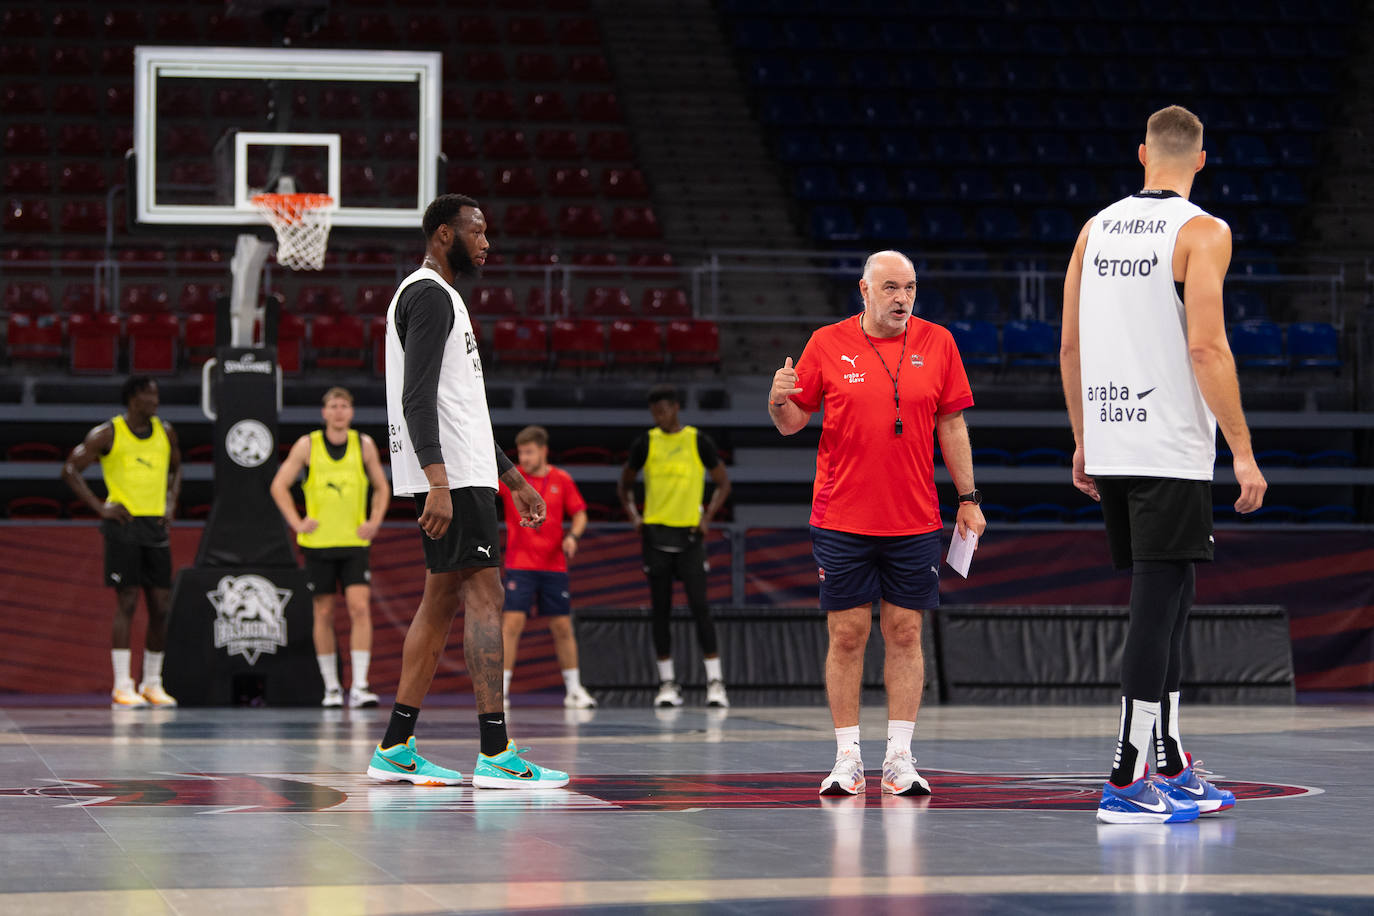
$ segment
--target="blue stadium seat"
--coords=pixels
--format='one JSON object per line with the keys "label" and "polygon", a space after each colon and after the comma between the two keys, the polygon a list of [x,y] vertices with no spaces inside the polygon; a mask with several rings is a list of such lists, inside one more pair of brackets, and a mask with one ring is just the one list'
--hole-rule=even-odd
{"label": "blue stadium seat", "polygon": [[1277,324],[1264,320],[1248,320],[1236,325],[1231,330],[1231,348],[1239,366],[1243,368],[1281,368],[1287,365],[1287,360],[1283,354],[1283,342],[1281,330]]}
{"label": "blue stadium seat", "polygon": [[912,236],[905,209],[893,206],[871,206],[864,211],[862,232],[864,237],[877,241],[906,241]]}
{"label": "blue stadium seat", "polygon": [[802,50],[818,49],[827,46],[818,23],[808,19],[789,19],[783,21],[781,28],[781,36],[784,44],[792,48]]}
{"label": "blue stadium seat", "polygon": [[1102,123],[1112,130],[1124,131],[1129,130],[1139,130],[1140,113],[1138,103],[1131,100],[1112,98],[1104,98],[1099,101],[1099,110]]}
{"label": "blue stadium seat", "polygon": [[855,200],[863,202],[882,202],[892,199],[893,195],[889,191],[884,171],[880,168],[871,166],[852,167],[845,175],[849,193]]}
{"label": "blue stadium seat", "polygon": [[941,242],[963,242],[967,237],[963,213],[958,208],[934,206],[925,208],[921,213],[919,235],[922,240]]}
{"label": "blue stadium seat", "polygon": [[1033,53],[1056,58],[1063,57],[1068,51],[1068,46],[1064,31],[1060,27],[1043,24],[1036,24],[1023,29],[1017,28],[1020,47]]}
{"label": "blue stadium seat", "polygon": [[851,164],[874,161],[876,157],[873,146],[867,132],[854,130],[836,130],[829,133],[829,140],[833,158],[836,162]]}
{"label": "blue stadium seat", "polygon": [[841,76],[835,65],[827,55],[805,55],[798,58],[795,65],[797,82],[802,86],[813,87],[831,87],[840,82]]}
{"label": "blue stadium seat", "polygon": [[1265,505],[1255,511],[1238,517],[1241,520],[1254,523],[1279,523],[1283,524],[1297,522],[1303,520],[1304,512],[1296,506],[1279,504]]}
{"label": "blue stadium seat", "polygon": [[1237,171],[1230,171],[1211,176],[1210,188],[1214,191],[1217,199],[1230,204],[1255,202],[1260,199],[1253,180],[1248,173]]}
{"label": "blue stadium seat", "polygon": [[1018,466],[1069,466],[1072,461],[1072,454],[1064,449],[1052,447],[1036,447],[1017,452],[1014,457],[1014,463]]}
{"label": "blue stadium seat", "polygon": [[787,87],[797,84],[796,69],[790,56],[774,54],[770,54],[754,58],[747,68],[747,74],[751,82],[755,85],[768,88]]}
{"label": "blue stadium seat", "polygon": [[845,196],[833,169],[828,166],[808,166],[797,169],[796,190],[799,199],[808,201],[817,200],[836,200]]}
{"label": "blue stadium seat", "polygon": [[1254,211],[1252,215],[1253,229],[1251,240],[1258,244],[1284,246],[1294,244],[1296,240],[1296,235],[1286,214],[1276,210],[1263,209]]}
{"label": "blue stadium seat", "polygon": [[1049,201],[1053,199],[1043,173],[1037,170],[1017,169],[1008,172],[1006,176],[1008,197],[1022,203],[1039,203]]}
{"label": "blue stadium seat", "polygon": [[919,127],[943,127],[953,123],[949,107],[942,99],[923,93],[917,93],[907,100],[907,111],[912,124]]}
{"label": "blue stadium seat", "polygon": [[1272,100],[1251,95],[1246,98],[1242,113],[1242,125],[1245,129],[1255,131],[1269,131],[1282,130],[1289,126],[1289,115],[1281,111]]}
{"label": "blue stadium seat", "polygon": [[1231,137],[1226,146],[1225,162],[1229,165],[1244,167],[1271,167],[1274,162],[1264,142],[1255,135],[1239,134]]}
{"label": "blue stadium seat", "polygon": [[744,19],[737,22],[734,29],[734,42],[737,47],[751,50],[772,48],[778,45],[775,29],[771,22],[758,19]]}
{"label": "blue stadium seat", "polygon": [[1300,462],[1301,458],[1296,451],[1288,449],[1268,449],[1264,450],[1258,450],[1254,453],[1255,461],[1262,467],[1296,467]]}
{"label": "blue stadium seat", "polygon": [[1288,351],[1294,367],[1306,369],[1338,370],[1341,366],[1339,333],[1331,324],[1317,322],[1298,322],[1290,325],[1288,329]]}
{"label": "blue stadium seat", "polygon": [[1257,94],[1279,97],[1286,97],[1293,94],[1297,87],[1296,80],[1290,65],[1265,58],[1260,58],[1251,63],[1252,80]]}
{"label": "blue stadium seat", "polygon": [[830,149],[815,132],[799,131],[785,131],[779,138],[778,150],[780,160],[792,164],[824,162],[830,159]]}
{"label": "blue stadium seat", "polygon": [[903,100],[895,95],[884,93],[869,94],[857,103],[851,102],[856,110],[856,118],[863,123],[876,129],[889,131],[906,124],[908,120],[908,109]]}
{"label": "blue stadium seat", "polygon": [[859,123],[861,119],[858,107],[847,93],[826,92],[816,94],[812,102],[812,109],[815,122],[832,126],[844,126]]}
{"label": "blue stadium seat", "polygon": [[911,55],[902,55],[892,61],[895,81],[897,86],[926,91],[942,83],[941,75],[929,59]]}
{"label": "blue stadium seat", "polygon": [[1068,140],[1062,132],[1040,132],[1032,134],[1030,142],[1037,162],[1049,165],[1060,165],[1080,162],[1080,156],[1072,150]]}
{"label": "blue stadium seat", "polygon": [[1266,302],[1258,293],[1251,289],[1245,288],[1238,288],[1225,293],[1224,300],[1225,304],[1224,308],[1226,320],[1230,322],[1267,318],[1268,311]]}
{"label": "blue stadium seat", "polygon": [[850,60],[849,67],[850,82],[856,87],[863,89],[886,88],[893,83],[892,74],[886,62],[878,57],[864,55],[855,57]]}
{"label": "blue stadium seat", "polygon": [[1071,515],[1071,510],[1063,505],[1052,503],[1037,503],[1022,507],[1016,510],[1015,519],[1017,523],[1055,523],[1067,521]]}
{"label": "blue stadium seat", "polygon": [[788,92],[784,93],[774,92],[764,97],[762,105],[762,120],[767,124],[784,127],[790,127],[808,124],[813,122],[811,109],[801,96]]}
{"label": "blue stadium seat", "polygon": [[933,131],[929,139],[929,154],[936,162],[951,163],[965,163],[974,160],[972,148],[965,133],[949,131]]}
{"label": "blue stadium seat", "polygon": [[1327,65],[1309,62],[1299,65],[1296,69],[1295,73],[1299,87],[1306,92],[1327,95],[1335,94],[1336,88],[1336,81]]}
{"label": "blue stadium seat", "polygon": [[1354,467],[1357,461],[1355,452],[1344,449],[1324,449],[1301,456],[1301,467]]}
{"label": "blue stadium seat", "polygon": [[1008,450],[995,447],[977,447],[972,449],[972,460],[975,465],[1009,466],[1012,462],[1012,455]]}
{"label": "blue stadium seat", "polygon": [[1056,123],[1061,129],[1082,130],[1100,129],[1099,114],[1088,100],[1068,97],[1057,97],[1051,103],[1051,109]]}
{"label": "blue stadium seat", "polygon": [[1002,242],[1019,240],[1024,237],[1025,232],[1015,211],[1005,207],[983,207],[978,210],[975,216],[978,237],[987,240]]}
{"label": "blue stadium seat", "polygon": [[995,503],[983,503],[980,507],[986,521],[1002,523],[1011,522],[1015,520],[1015,514],[1012,508],[1003,504]]}
{"label": "blue stadium seat", "polygon": [[978,169],[958,169],[953,174],[953,187],[959,198],[966,201],[986,201],[1002,199],[1001,187],[994,182],[991,172]]}
{"label": "blue stadium seat", "polygon": [[1276,171],[1267,173],[1263,178],[1264,192],[1264,198],[1272,203],[1279,204],[1301,205],[1307,203],[1308,196],[1297,176],[1289,172]]}
{"label": "blue stadium seat", "polygon": [[996,322],[1004,316],[1002,306],[995,291],[989,288],[977,286],[962,286],[956,296],[954,308],[959,318],[966,320]]}
{"label": "blue stadium seat", "polygon": [[1011,126],[1020,129],[1041,128],[1051,123],[1047,110],[1040,100],[1036,98],[1016,97],[1005,100],[1003,104],[1005,122]]}
{"label": "blue stadium seat", "polygon": [[1302,513],[1302,521],[1311,524],[1350,524],[1356,521],[1356,513],[1354,507],[1347,505],[1330,504],[1311,508]]}
{"label": "blue stadium seat", "polygon": [[[918,282],[917,304],[915,313],[924,319],[929,321],[942,322],[946,316],[947,306],[943,293],[937,288],[922,284]],[[996,333],[994,327],[994,351]]]}
{"label": "blue stadium seat", "polygon": [[979,97],[965,97],[958,100],[954,106],[958,122],[967,127],[973,128],[992,127],[1000,126],[1004,119],[1002,106],[988,99]]}
{"label": "blue stadium seat", "polygon": [[1022,140],[1020,134],[1004,131],[991,131],[981,134],[978,140],[984,160],[991,164],[1002,165],[1013,165],[1029,162],[1031,158],[1030,150]]}
{"label": "blue stadium seat", "polygon": [[1001,362],[996,326],[986,321],[957,320],[949,323],[947,327],[954,339],[964,365],[969,366],[998,366]]}
{"label": "blue stadium seat", "polygon": [[1100,505],[1099,503],[1094,502],[1089,505],[1074,509],[1071,515],[1072,521],[1080,523],[1101,522],[1103,518]]}
{"label": "blue stadium seat", "polygon": [[[1071,29],[1079,53],[1085,56],[1092,57],[1112,52],[1119,46],[1121,39],[1120,31],[1103,23],[1087,22],[1080,19]],[[1118,72],[1134,71],[1133,67],[1110,68]]]}
{"label": "blue stadium seat", "polygon": [[1013,320],[1003,325],[1003,350],[1009,367],[1053,367],[1058,365],[1059,335],[1054,327],[1044,322]]}
{"label": "blue stadium seat", "polygon": [[1057,176],[1059,193],[1059,199],[1066,204],[1101,206],[1102,201],[1098,190],[1096,178],[1091,172],[1080,169],[1066,169],[1059,172]]}
{"label": "blue stadium seat", "polygon": [[813,236],[818,240],[828,242],[858,240],[859,234],[852,213],[848,207],[832,205],[820,205],[812,208],[811,219]]}
{"label": "blue stadium seat", "polygon": [[1321,107],[1312,105],[1306,100],[1295,100],[1289,102],[1285,107],[1285,113],[1283,127],[1301,132],[1316,133],[1324,131],[1327,127],[1327,120]]}
{"label": "blue stadium seat", "polygon": [[900,196],[908,200],[921,201],[932,201],[943,200],[947,197],[940,174],[937,170],[926,168],[905,168],[899,174],[897,188]]}
{"label": "blue stadium seat", "polygon": [[1316,164],[1316,157],[1314,145],[1310,137],[1298,134],[1278,135],[1274,140],[1277,155],[1280,162],[1287,167],[1297,167],[1301,168],[1310,167]]}
{"label": "blue stadium seat", "polygon": [[1050,245],[1059,244],[1070,244],[1074,242],[1081,228],[1068,211],[1060,209],[1041,208],[1034,211],[1032,215],[1033,238],[1038,242]]}

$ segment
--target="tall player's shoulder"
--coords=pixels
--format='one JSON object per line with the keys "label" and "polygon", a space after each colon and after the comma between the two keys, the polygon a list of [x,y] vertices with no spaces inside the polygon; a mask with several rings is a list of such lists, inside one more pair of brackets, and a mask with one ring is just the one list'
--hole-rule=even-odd
{"label": "tall player's shoulder", "polygon": [[1216,246],[1230,246],[1232,239],[1232,232],[1225,220],[1211,214],[1203,212],[1188,220],[1179,231],[1179,241],[1187,246],[1204,248]]}

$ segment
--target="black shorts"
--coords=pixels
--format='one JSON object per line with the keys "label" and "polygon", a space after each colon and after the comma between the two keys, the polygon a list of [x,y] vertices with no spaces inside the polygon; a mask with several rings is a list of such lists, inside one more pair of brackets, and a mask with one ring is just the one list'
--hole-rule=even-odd
{"label": "black shorts", "polygon": [[933,610],[939,608],[939,573],[941,542],[941,531],[899,536],[872,536],[832,530],[811,526],[810,530],[820,587],[820,606],[823,611],[839,611],[868,605],[880,598],[896,606],[916,610]]}
{"label": "black shorts", "polygon": [[[452,520],[446,534],[439,540],[433,540],[420,531],[427,569],[433,572],[446,572],[473,568],[500,567],[501,561],[496,506],[497,492],[480,486],[450,490],[453,512]],[[417,519],[423,514],[425,502],[428,497],[426,493],[415,495]]]}
{"label": "black shorts", "polygon": [[1113,564],[1119,569],[1129,569],[1135,561],[1212,561],[1214,552],[1212,505],[1212,485],[1210,481],[1144,477],[1096,477]]}
{"label": "black shorts", "polygon": [[164,589],[171,589],[171,557],[168,531],[163,519],[159,517],[135,517],[126,524],[104,519],[99,526],[105,542],[104,571],[105,584],[114,587],[146,587]]}
{"label": "black shorts", "polygon": [[314,596],[318,597],[332,595],[341,587],[345,589],[357,585],[370,585],[369,547],[303,548],[307,584]]}
{"label": "black shorts", "polygon": [[685,582],[706,578],[709,568],[704,540],[699,528],[683,528],[655,525],[644,525],[641,530],[643,566],[646,575],[652,578],[669,577]]}

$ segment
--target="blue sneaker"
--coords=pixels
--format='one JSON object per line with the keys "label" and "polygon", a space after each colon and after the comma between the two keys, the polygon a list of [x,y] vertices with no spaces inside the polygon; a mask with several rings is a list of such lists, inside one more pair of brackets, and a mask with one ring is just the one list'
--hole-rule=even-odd
{"label": "blue sneaker", "polygon": [[571,778],[564,772],[540,767],[525,760],[519,755],[529,749],[518,749],[511,740],[503,752],[494,756],[479,754],[472,778],[473,786],[477,788],[500,789],[548,789],[566,786]]}
{"label": "blue sneaker", "polygon": [[1124,788],[1117,787],[1108,782],[1104,784],[1103,793],[1097,813],[1098,822],[1114,824],[1135,824],[1180,823],[1195,820],[1199,814],[1198,806],[1191,801],[1176,798],[1161,791],[1149,778],[1143,778]]}
{"label": "blue sneaker", "polygon": [[367,770],[367,775],[374,780],[389,782],[409,782],[416,785],[439,786],[454,786],[462,784],[462,773],[439,766],[420,756],[416,751],[415,737],[411,736],[405,744],[385,748],[377,747]]}
{"label": "blue sneaker", "polygon": [[1219,789],[1200,776],[1195,769],[1201,766],[1201,761],[1194,761],[1191,754],[1187,755],[1188,765],[1177,775],[1172,778],[1157,774],[1156,778],[1161,790],[1169,794],[1174,800],[1185,800],[1196,804],[1201,814],[1210,814],[1226,810],[1234,806],[1236,799],[1232,792]]}

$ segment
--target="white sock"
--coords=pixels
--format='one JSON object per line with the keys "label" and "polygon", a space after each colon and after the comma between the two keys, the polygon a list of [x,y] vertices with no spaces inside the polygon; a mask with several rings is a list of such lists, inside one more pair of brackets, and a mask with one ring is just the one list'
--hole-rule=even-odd
{"label": "white sock", "polygon": [[503,669],[503,695],[507,697],[510,695],[510,687],[514,670],[508,669]]}
{"label": "white sock", "polygon": [[860,741],[860,727],[857,725],[852,727],[834,728],[837,745],[837,750],[841,751],[852,745],[857,751]]}
{"label": "white sock", "polygon": [[111,655],[116,689],[125,689],[132,690],[133,684],[131,673],[131,649],[111,649]]}
{"label": "white sock", "polygon": [[146,685],[161,684],[164,653],[144,649],[142,683]]}
{"label": "white sock", "polygon": [[570,668],[568,669],[562,669],[562,676],[564,681],[566,693],[571,694],[579,691],[583,688],[580,682],[580,673],[578,668]]}
{"label": "white sock", "polygon": [[336,652],[328,654],[317,654],[317,659],[320,671],[327,691],[336,691],[341,689],[338,677]]}
{"label": "white sock", "polygon": [[658,660],[657,665],[659,674],[660,682],[675,681],[674,666],[672,658],[665,660]]}
{"label": "white sock", "polygon": [[915,722],[904,720],[888,720],[887,754],[889,755],[904,751],[909,754],[912,736],[914,731]]}
{"label": "white sock", "polygon": [[718,657],[704,659],[704,664],[708,682],[713,681],[723,681],[722,672],[722,666],[720,658]]}
{"label": "white sock", "polygon": [[368,677],[370,662],[370,651],[360,650],[351,650],[352,669],[351,682],[354,688],[365,688],[369,686]]}

